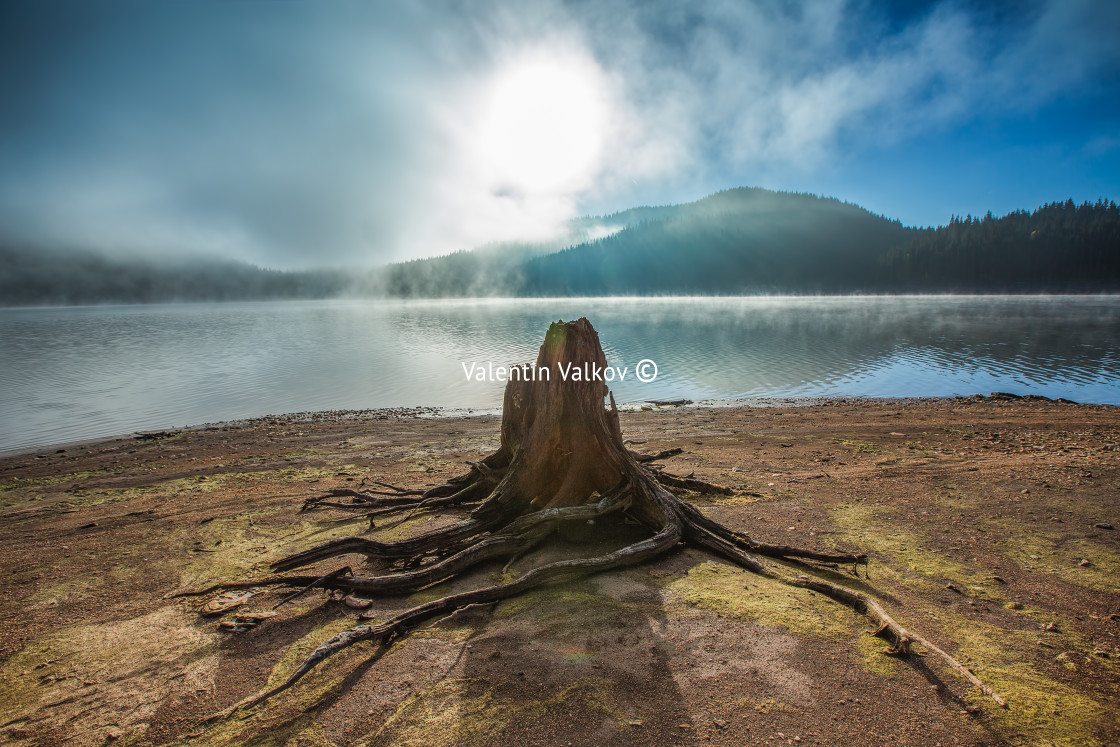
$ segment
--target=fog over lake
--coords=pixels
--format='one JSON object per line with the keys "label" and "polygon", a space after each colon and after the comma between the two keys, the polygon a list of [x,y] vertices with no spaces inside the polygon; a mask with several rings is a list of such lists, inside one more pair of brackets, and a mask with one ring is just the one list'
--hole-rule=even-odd
{"label": "fog over lake", "polygon": [[[500,407],[503,383],[468,379],[463,366],[506,366],[533,361],[549,322],[587,316],[598,330],[609,364],[625,371],[625,378],[609,383],[619,404],[666,399],[953,396],[999,391],[1120,405],[1120,297],[857,297],[554,299],[431,301],[326,301],[49,308],[0,310],[0,451],[141,431],[298,411],[423,406],[478,410]],[[645,358],[657,364],[656,380],[639,382],[634,369]]]}

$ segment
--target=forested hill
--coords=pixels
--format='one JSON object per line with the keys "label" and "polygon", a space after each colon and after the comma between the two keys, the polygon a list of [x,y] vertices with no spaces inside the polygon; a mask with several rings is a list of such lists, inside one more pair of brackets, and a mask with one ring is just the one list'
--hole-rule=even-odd
{"label": "forested hill", "polygon": [[954,217],[947,226],[917,231],[913,239],[887,253],[881,260],[882,286],[893,291],[978,292],[1010,292],[1058,290],[1070,292],[1120,290],[1120,211],[1114,202],[1084,203],[1078,206],[1071,199],[1063,203],[1051,203],[1031,212],[1019,211],[997,218],[990,213],[980,219]]}
{"label": "forested hill", "polygon": [[568,224],[565,235],[546,243],[507,243],[360,272],[327,271],[281,272],[231,262],[122,260],[86,252],[40,251],[0,246],[0,305],[294,298],[359,297],[420,297],[687,294],[970,292],[1120,292],[1120,211],[1114,202],[1048,204],[1032,212],[1018,211],[1002,217],[954,218],[946,226],[917,230],[835,199],[751,188],[724,191],[685,205],[635,208],[611,215],[582,218]]}
{"label": "forested hill", "polygon": [[640,221],[610,236],[526,262],[523,293],[534,295],[565,295],[703,293],[822,293],[870,290],[875,286],[879,259],[889,251],[913,238],[913,230],[856,206],[828,198],[747,188],[719,192],[695,203],[679,206],[658,219]]}
{"label": "forested hill", "polygon": [[1019,211],[1003,217],[953,218],[949,225],[934,229],[914,229],[836,199],[751,188],[724,191],[685,205],[637,209],[592,220],[620,229],[557,252],[509,253],[495,263],[469,252],[390,267],[379,274],[381,293],[396,296],[454,296],[500,294],[541,296],[677,294],[1036,292],[1120,292],[1120,212],[1114,202],[1048,204],[1032,212]]}

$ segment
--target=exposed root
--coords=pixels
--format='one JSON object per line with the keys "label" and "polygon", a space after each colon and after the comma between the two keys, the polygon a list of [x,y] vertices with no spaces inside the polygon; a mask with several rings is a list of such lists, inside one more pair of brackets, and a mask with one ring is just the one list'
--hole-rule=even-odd
{"label": "exposed root", "polygon": [[683,448],[675,447],[653,454],[640,454],[632,451],[628,452],[637,463],[646,463],[666,459],[684,452]]}
{"label": "exposed root", "polygon": [[953,657],[926,639],[903,628],[891,617],[879,603],[864,593],[806,575],[788,576],[766,565],[759,559],[703,528],[689,524],[688,529],[692,530],[688,538],[722,557],[758,574],[791,586],[812,590],[834,599],[867,616],[879,626],[871,634],[887,639],[893,647],[887,652],[898,657],[911,655],[911,644],[917,643],[938,657],[946,664],[995,701],[1000,706],[1006,708],[1007,704],[999,695]]}
{"label": "exposed root", "polygon": [[[546,563],[529,570],[509,582],[454,594],[413,607],[385,621],[354,626],[320,645],[282,684],[239,702],[218,716],[262,702],[286,690],[330,656],[358,642],[377,642],[377,656],[413,628],[472,605],[491,604],[535,588],[649,560],[684,543],[710,552],[745,569],[790,586],[818,592],[867,616],[895,655],[908,656],[916,643],[1005,707],[1005,702],[965,667],[934,644],[902,627],[869,595],[814,576],[790,574],[761,560],[765,557],[809,567],[806,562],[857,566],[868,561],[863,553],[828,552],[761,542],[712,520],[697,507],[671,494],[670,488],[710,494],[735,495],[734,489],[666,472],[649,464],[680,453],[680,448],[643,456],[625,448],[617,408],[601,381],[511,380],[505,391],[500,449],[479,462],[470,462],[470,471],[426,491],[379,482],[366,491],[338,488],[305,503],[303,509],[328,507],[363,511],[368,516],[403,515],[402,521],[416,511],[470,505],[470,514],[456,523],[391,543],[358,536],[332,540],[273,562],[272,571],[283,572],[353,553],[388,562],[393,572],[375,576],[354,576],[349,566],[324,574],[280,576],[221,584],[177,597],[227,592],[210,606],[237,604],[230,590],[255,590],[267,586],[286,586],[300,589],[277,606],[316,587],[368,597],[411,593],[454,578],[487,561],[504,562],[503,574],[516,559],[546,540],[562,523],[572,528],[614,514],[647,530],[648,538],[603,556]],[[597,335],[586,320],[551,325],[535,365],[539,367],[606,365]]]}
{"label": "exposed root", "polygon": [[287,679],[278,686],[245,699],[226,712],[256,705],[290,688],[325,659],[356,643],[367,640],[373,640],[386,647],[395,639],[429,619],[472,605],[496,602],[548,584],[566,581],[611,569],[639,563],[666,552],[676,546],[682,535],[680,524],[672,522],[652,537],[609,554],[592,558],[558,561],[537,567],[527,572],[514,581],[448,596],[413,608],[379,624],[356,626],[336,635],[315,649]]}
{"label": "exposed root", "polygon": [[754,493],[747,493],[723,486],[688,477],[679,476],[667,473],[662,470],[656,470],[655,475],[658,482],[667,487],[673,487],[703,494],[714,494],[732,496],[745,494],[758,495]]}
{"label": "exposed root", "polygon": [[286,597],[273,606],[271,610],[275,610],[283,605],[300,597],[316,587],[324,587],[328,585],[331,579],[345,576],[351,573],[351,568],[347,566],[322,576],[293,594]]}

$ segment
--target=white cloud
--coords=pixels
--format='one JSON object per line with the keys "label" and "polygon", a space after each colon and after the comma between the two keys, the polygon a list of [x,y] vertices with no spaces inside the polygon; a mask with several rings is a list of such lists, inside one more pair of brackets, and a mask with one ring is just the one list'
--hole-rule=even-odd
{"label": "white cloud", "polygon": [[[546,237],[576,213],[624,206],[632,200],[668,201],[721,188],[809,174],[841,158],[960,125],[979,115],[1015,115],[1095,84],[1117,69],[1120,6],[1110,2],[1049,0],[1009,18],[991,18],[965,6],[947,2],[907,19],[891,19],[868,3],[717,0],[700,3],[635,0],[502,0],[465,11],[456,3],[434,0],[421,4],[312,3],[286,5],[263,21],[246,6],[224,4],[148,5],[82,41],[80,56],[42,40],[17,67],[42,75],[7,91],[31,127],[13,127],[0,142],[0,220],[10,234],[106,248],[216,252],[279,266],[375,262],[442,253],[501,239]],[[494,126],[492,92],[524,65],[556,70],[551,84],[578,81],[547,116],[563,120],[565,107],[584,110],[565,127],[589,131],[528,137]],[[531,90],[517,94],[549,111],[549,99]],[[50,22],[21,33],[51,35]]]}

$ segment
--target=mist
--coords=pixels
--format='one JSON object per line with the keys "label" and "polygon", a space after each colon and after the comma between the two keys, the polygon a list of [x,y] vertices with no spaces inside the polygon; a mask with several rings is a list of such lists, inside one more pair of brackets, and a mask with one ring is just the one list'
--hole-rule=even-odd
{"label": "mist", "polygon": [[[713,2],[687,6],[666,2],[497,2],[465,9],[456,3],[148,2],[6,4],[0,15],[0,96],[0,242],[28,248],[77,248],[120,256],[221,258],[275,268],[370,267],[505,242],[551,245],[564,241],[571,219],[633,207],[686,202],[723,188],[745,185],[829,191],[916,226],[947,221],[943,204],[920,199],[929,189],[921,173],[876,180],[862,164],[884,154],[927,159],[926,143],[938,142],[968,170],[978,123],[998,127],[1006,146],[983,178],[969,178],[990,202],[973,209],[1014,209],[1068,196],[1090,200],[1116,190],[1120,142],[1115,139],[1120,8],[1110,2],[1043,2],[990,10],[957,3],[933,3],[907,9],[861,2]],[[1022,149],[1054,155],[1036,173],[1001,182],[999,158],[1022,160]],[[1069,107],[1070,122],[1050,125],[1046,141],[1021,123],[1050,116],[1056,107]],[[1038,195],[1059,173],[1077,175],[1077,190]]]}

